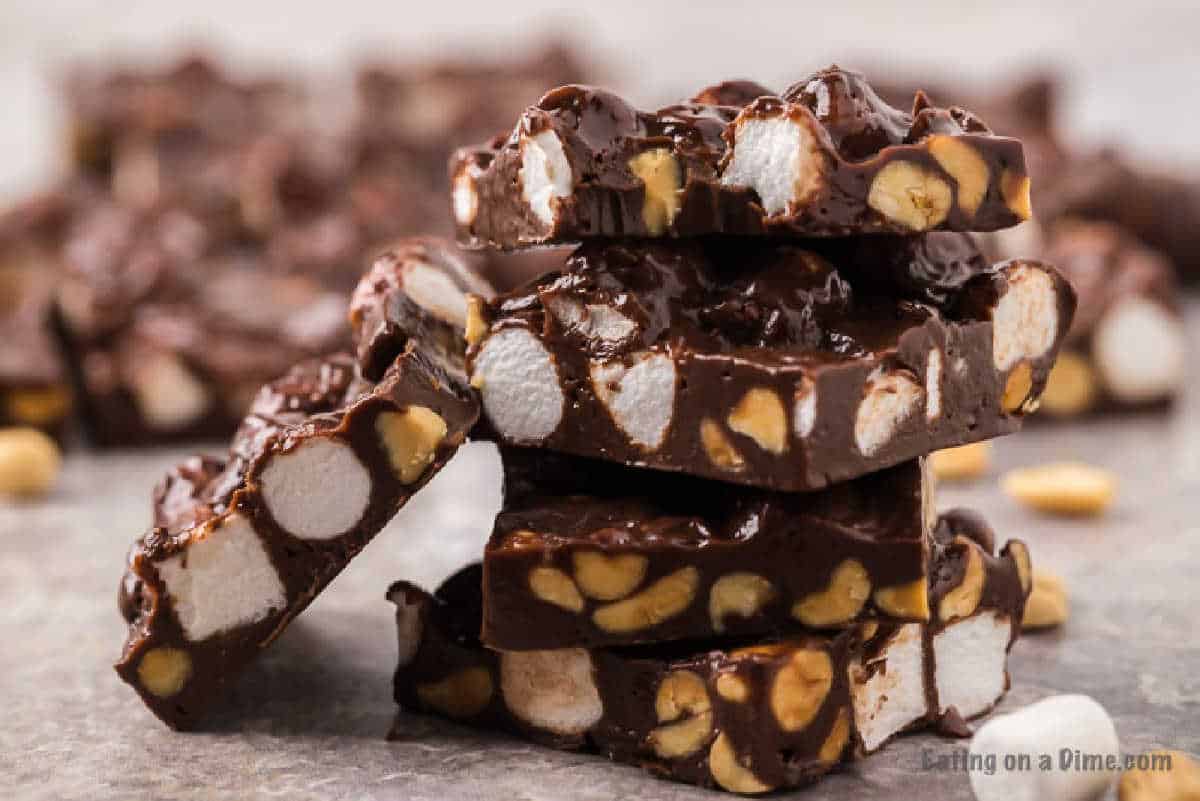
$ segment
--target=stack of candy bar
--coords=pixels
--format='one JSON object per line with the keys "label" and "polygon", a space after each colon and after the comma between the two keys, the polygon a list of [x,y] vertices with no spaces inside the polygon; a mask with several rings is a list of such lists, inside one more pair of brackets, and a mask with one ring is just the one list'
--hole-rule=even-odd
{"label": "stack of candy bar", "polygon": [[998,230],[1027,218],[1029,185],[1020,142],[997,136],[964,109],[940,109],[919,93],[909,114],[883,104],[859,75],[831,67],[779,94],[743,81],[714,86],[681,105],[644,113],[609,92],[574,85],[552,90],[511,131],[452,159],[453,209],[462,243],[492,249],[577,244],[560,269],[505,294],[462,296],[460,266],[447,248],[405,246],[377,264],[356,292],[351,316],[362,364],[372,378],[404,343],[437,342],[446,359],[457,360],[453,331],[462,324],[464,372],[483,403],[478,435],[498,442],[504,467],[504,501],[481,564],[463,569],[432,594],[403,581],[392,586],[401,648],[394,693],[401,707],[517,734],[555,747],[589,749],[669,778],[746,794],[807,784],[843,761],[872,753],[901,731],[934,725],[954,731],[992,707],[1008,688],[1006,662],[1030,587],[1030,553],[1015,539],[999,550],[988,524],[966,510],[937,515],[924,457],[931,451],[1011,433],[1036,406],[1074,313],[1074,291],[1053,268],[1030,260],[987,264],[966,232]]}
{"label": "stack of candy bar", "polygon": [[224,459],[187,461],[155,493],[155,526],[132,548],[119,598],[130,632],[117,670],[168,725],[193,726],[236,676],[325,586],[469,435],[498,443],[504,468],[504,501],[480,564],[465,566],[432,594],[402,581],[391,588],[401,644],[394,696],[403,707],[519,734],[555,747],[593,750],[669,778],[746,794],[796,786],[878,749],[899,732],[934,725],[953,732],[992,707],[1008,688],[1007,660],[1032,582],[1029,550],[1016,539],[999,549],[989,525],[965,509],[938,515],[924,457],[933,450],[1011,433],[1037,404],[1074,313],[1075,294],[1054,269],[1033,261],[987,264],[964,232],[1012,225],[1028,213],[1021,143],[996,136],[967,111],[937,108],[919,94],[910,115],[884,105],[859,75],[832,68],[779,95],[745,81],[712,87],[685,104],[646,114],[606,92],[571,85],[552,91],[525,113],[511,135],[461,152],[452,163],[454,213],[465,243],[498,247],[577,246],[553,271],[501,294],[478,272],[479,260],[436,238],[404,239],[374,261],[349,304],[355,354],[304,363],[259,393]]}

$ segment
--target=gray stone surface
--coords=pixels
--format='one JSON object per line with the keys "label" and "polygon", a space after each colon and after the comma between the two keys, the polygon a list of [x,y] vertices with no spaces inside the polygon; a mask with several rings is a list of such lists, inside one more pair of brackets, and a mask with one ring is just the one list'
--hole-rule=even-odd
{"label": "gray stone surface", "polygon": [[[149,488],[182,451],[72,455],[56,494],[37,505],[0,504],[0,795],[15,799],[143,799],[264,798],[307,799],[679,799],[706,796],[705,792],[656,780],[593,756],[559,753],[413,716],[401,717],[402,741],[384,741],[394,716],[389,683],[395,648],[385,587],[400,576],[432,584],[478,552],[498,502],[495,455],[484,446],[472,446],[429,486],[248,673],[203,733],[171,733],[149,714],[110,669],[125,634],[113,600],[125,549],[148,522]],[[1195,622],[1200,594],[1200,384],[1194,381],[1190,396],[1170,417],[1109,420],[1060,427],[1036,426],[997,445],[994,473],[973,485],[943,488],[942,506],[972,505],[985,513],[1003,538],[1016,535],[1030,542],[1035,562],[1064,575],[1072,591],[1072,619],[1060,632],[1027,637],[1017,644],[1012,661],[1013,689],[1000,710],[1012,709],[1055,692],[1086,692],[1098,698],[1114,715],[1124,751],[1167,746],[1200,753],[1200,650]],[[899,740],[874,757],[800,794],[805,799],[970,799],[967,775],[923,770],[922,753],[947,754],[964,743],[921,734]],[[1102,520],[1066,521],[1039,517],[1011,504],[996,487],[999,472],[1013,466],[1069,457],[1107,466],[1120,475],[1119,500]],[[1200,306],[1192,307],[1193,334],[1200,334]]]}

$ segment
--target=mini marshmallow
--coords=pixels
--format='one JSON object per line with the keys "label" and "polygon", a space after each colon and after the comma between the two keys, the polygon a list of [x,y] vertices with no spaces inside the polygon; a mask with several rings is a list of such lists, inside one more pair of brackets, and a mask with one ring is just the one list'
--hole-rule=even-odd
{"label": "mini marshmallow", "polygon": [[286,605],[285,589],[258,535],[248,520],[240,515],[234,514],[212,522],[190,542],[185,552],[157,563],[156,568],[167,589],[173,609],[186,637],[192,641],[199,641],[235,627],[255,623]]}
{"label": "mini marshmallow", "polygon": [[868,752],[876,749],[897,733],[926,716],[927,706],[924,683],[923,630],[920,624],[905,624],[898,629],[882,649],[879,656],[866,666],[856,662],[850,669],[851,694],[856,727]]}
{"label": "mini marshmallow", "polygon": [[460,329],[465,329],[467,317],[467,299],[462,289],[458,287],[446,272],[424,263],[416,261],[408,261],[403,268],[403,282],[405,293],[416,303],[423,308]]}
{"label": "mini marshmallow", "polygon": [[1008,279],[1009,286],[993,310],[993,359],[995,368],[1003,373],[1023,360],[1037,358],[1048,352],[1055,342],[1059,326],[1058,315],[1058,294],[1052,276],[1043,269],[1022,265],[1010,272]]}
{"label": "mini marshmallow", "polygon": [[565,400],[553,356],[535,336],[525,329],[509,328],[498,332],[484,342],[474,360],[472,382],[480,389],[486,415],[502,436],[521,444],[535,444],[552,434],[561,422]]}
{"label": "mini marshmallow", "polygon": [[864,456],[872,456],[891,440],[895,432],[922,404],[923,389],[911,379],[902,373],[886,373],[880,366],[867,379],[864,398],[860,403],[856,414],[854,434],[857,447]]}
{"label": "mini marshmallow", "polygon": [[1013,632],[1011,619],[997,613],[985,611],[971,617],[954,622],[933,637],[934,674],[940,715],[953,706],[964,719],[976,716],[988,710],[1005,691],[1007,682],[1006,664],[1008,647]]}
{"label": "mini marshmallow", "polygon": [[525,137],[522,141],[522,165],[519,172],[522,186],[522,197],[537,217],[547,225],[553,225],[556,217],[554,199],[570,196],[573,181],[571,168],[559,139],[552,131],[544,131],[532,137]]}
{"label": "mini marshmallow", "polygon": [[603,706],[594,680],[591,656],[584,648],[506,652],[500,655],[500,679],[502,695],[507,706],[514,715],[532,726],[562,735],[582,734],[597,723],[603,714]]}
{"label": "mini marshmallow", "polygon": [[345,533],[359,523],[369,503],[373,483],[369,472],[348,444],[332,437],[315,437],[302,442],[296,447],[273,456],[260,477],[262,496],[276,522],[289,534],[300,539],[325,540]]}
{"label": "mini marshmallow", "polygon": [[[1103,763],[1111,758],[1115,764],[1119,759],[1119,743],[1113,722],[1103,707],[1086,695],[1061,695],[1048,698],[1010,714],[996,717],[980,728],[970,744],[971,757],[995,755],[997,766],[996,772],[972,771],[969,776],[972,789],[978,801],[1088,801],[1104,795],[1116,777],[1116,771],[1108,769]],[[1030,770],[1004,768],[1007,755],[1028,755],[1035,762]],[[1099,757],[1100,765],[1096,770],[1074,758],[1077,752],[1082,757]],[[1049,755],[1054,762],[1050,770],[1040,770],[1037,761],[1041,754]],[[1068,766],[1059,763],[1064,755],[1072,759]]]}
{"label": "mini marshmallow", "polygon": [[771,216],[787,213],[791,204],[801,202],[819,186],[821,149],[812,133],[804,126],[786,115],[762,119],[756,118],[747,119],[737,124],[730,158],[720,181],[727,186],[748,186],[756,191],[764,209]]}
{"label": "mini marshmallow", "polygon": [[628,367],[621,361],[592,364],[589,370],[593,389],[597,398],[603,403],[615,422],[634,444],[654,451],[660,447],[673,417],[675,401],[676,372],[673,360],[666,355],[641,352],[633,356],[634,363]]}
{"label": "mini marshmallow", "polygon": [[817,394],[815,384],[809,379],[803,379],[797,390],[793,410],[793,431],[801,438],[809,436],[813,429],[816,421],[817,405]]}
{"label": "mini marshmallow", "polygon": [[588,340],[598,340],[608,345],[617,345],[633,334],[637,329],[637,324],[621,312],[606,304],[583,304],[568,298],[556,296],[549,299],[546,305],[562,326],[577,333]]}
{"label": "mini marshmallow", "polygon": [[459,225],[468,226],[474,222],[478,212],[478,195],[475,178],[466,171],[461,171],[455,176],[452,186],[452,201],[453,213],[456,221]]}
{"label": "mini marshmallow", "polygon": [[1187,338],[1183,323],[1168,313],[1159,303],[1143,298],[1129,298],[1118,303],[1098,322],[1093,338],[1093,357],[1105,386],[1118,400],[1129,403],[1149,402],[1169,397],[1180,390],[1185,376],[1187,352]]}
{"label": "mini marshmallow", "polygon": [[935,348],[928,355],[926,370],[926,408],[925,412],[927,420],[934,421],[941,415],[941,389],[942,359],[941,352]]}

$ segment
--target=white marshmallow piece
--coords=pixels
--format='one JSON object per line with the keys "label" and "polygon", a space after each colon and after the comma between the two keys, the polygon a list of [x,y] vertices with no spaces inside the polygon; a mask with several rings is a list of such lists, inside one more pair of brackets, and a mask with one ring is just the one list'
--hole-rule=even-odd
{"label": "white marshmallow piece", "polygon": [[292,449],[275,454],[260,475],[261,495],[275,520],[289,535],[306,540],[327,540],[345,533],[360,522],[370,501],[372,480],[369,472],[346,442],[332,437],[309,438]]}
{"label": "white marshmallow piece", "polygon": [[754,189],[769,217],[786,213],[791,206],[801,204],[820,184],[821,151],[812,133],[803,125],[786,115],[764,118],[748,118],[737,124],[730,158],[721,177],[722,184],[730,186],[745,186]]}
{"label": "white marshmallow piece", "polygon": [[582,304],[577,301],[559,296],[554,296],[547,301],[547,307],[564,328],[574,332],[589,340],[598,340],[608,345],[617,345],[632,335],[637,329],[637,323],[616,309],[606,304]]}
{"label": "white marshmallow piece", "polygon": [[520,328],[506,328],[485,340],[473,362],[472,384],[480,389],[485,413],[500,434],[512,442],[534,445],[549,436],[556,430],[562,419],[565,400],[553,356],[530,331]]}
{"label": "white marshmallow piece", "polygon": [[1150,402],[1171,397],[1181,389],[1185,375],[1187,359],[1187,337],[1183,323],[1159,304],[1150,299],[1131,297],[1117,303],[1097,324],[1093,340],[1093,356],[1104,385],[1115,398],[1126,403]]}
{"label": "white marshmallow piece", "polygon": [[926,406],[925,411],[926,419],[931,422],[935,421],[941,416],[941,392],[942,358],[941,351],[935,348],[930,351],[927,359],[926,372]]}
{"label": "white marshmallow piece", "polygon": [[603,714],[603,706],[595,682],[590,654],[584,648],[501,653],[500,658],[500,680],[503,699],[511,712],[524,722],[539,729],[567,736],[581,734],[598,722]]}
{"label": "white marshmallow piece", "polygon": [[934,674],[940,714],[953,706],[963,718],[968,718],[981,714],[991,708],[1005,692],[1007,652],[1013,629],[1009,618],[993,611],[983,611],[973,616],[954,622],[933,637]]}
{"label": "white marshmallow piece", "polygon": [[593,363],[589,369],[593,391],[609,412],[616,424],[636,446],[655,451],[660,447],[673,417],[675,402],[676,372],[673,360],[666,355],[641,352],[632,357],[633,363],[628,366],[619,360],[606,363]]}
{"label": "white marshmallow piece", "polygon": [[[996,771],[970,771],[971,787],[978,801],[1087,801],[1103,797],[1115,778],[1118,771],[1108,769],[1104,763],[1107,759],[1119,760],[1119,744],[1113,721],[1100,703],[1085,695],[1061,695],[1048,698],[1012,713],[994,718],[978,730],[970,744],[970,755],[980,760],[995,755]],[[1005,757],[1009,755],[1029,755],[1033,762],[1032,769],[1005,769]],[[1050,755],[1053,763],[1050,770],[1039,770],[1038,757],[1042,754]],[[1086,759],[1099,757],[1100,765],[1089,764]],[[1069,757],[1066,765],[1059,761]]]}
{"label": "white marshmallow piece", "polygon": [[443,320],[461,329],[466,327],[468,307],[466,294],[442,271],[422,262],[410,261],[403,265],[403,289],[411,300],[424,309]]}
{"label": "white marshmallow piece", "polygon": [[923,403],[924,389],[906,375],[898,372],[885,373],[882,367],[873,371],[866,381],[864,397],[860,403],[856,414],[854,434],[857,447],[864,456],[872,456],[892,439],[896,431]]}
{"label": "white marshmallow piece", "polygon": [[467,170],[459,172],[454,178],[452,185],[452,207],[454,216],[457,223],[462,226],[469,226],[474,222],[478,212],[478,196],[475,179]]}
{"label": "white marshmallow piece", "polygon": [[236,513],[211,522],[190,542],[185,552],[159,562],[155,566],[166,587],[172,607],[186,637],[195,642],[233,628],[258,622],[286,605],[285,589],[257,533],[247,519]]}
{"label": "white marshmallow piece", "polygon": [[877,749],[889,739],[927,714],[924,678],[923,630],[921,624],[905,624],[897,629],[875,659],[868,666],[856,662],[850,666],[850,687],[856,727],[868,752]]}
{"label": "white marshmallow piece", "polygon": [[1037,358],[1048,352],[1053,345],[1059,328],[1058,311],[1058,299],[1053,279],[1045,270],[1025,264],[1020,264],[1008,272],[1008,289],[999,300],[992,313],[993,333],[993,359],[995,368],[1002,373],[1024,360]]}
{"label": "white marshmallow piece", "polygon": [[550,226],[556,221],[555,199],[569,196],[573,185],[572,171],[563,149],[561,141],[553,131],[546,130],[531,137],[523,137],[521,142],[522,165],[519,171],[522,188],[522,197],[540,221]]}
{"label": "white marshmallow piece", "polygon": [[811,379],[803,378],[796,390],[793,411],[793,430],[798,437],[805,438],[810,435],[815,425],[817,410],[817,393],[815,384]]}

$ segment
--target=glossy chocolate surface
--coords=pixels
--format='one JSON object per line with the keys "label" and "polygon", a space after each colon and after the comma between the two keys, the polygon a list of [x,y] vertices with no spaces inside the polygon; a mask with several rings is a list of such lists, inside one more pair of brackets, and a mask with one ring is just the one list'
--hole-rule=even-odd
{"label": "glossy chocolate surface", "polygon": [[[911,462],[813,493],[772,493],[668,473],[632,469],[598,461],[526,449],[502,448],[505,471],[504,504],[484,556],[483,642],[499,651],[604,646],[733,635],[762,635],[799,630],[804,623],[792,610],[796,604],[829,588],[835,571],[852,559],[868,583],[831,590],[849,609],[831,616],[825,606],[806,619],[840,626],[867,619],[902,621],[927,619],[922,609],[890,614],[870,601],[872,589],[926,582],[930,495],[921,464]],[[621,596],[602,599],[611,603],[633,595],[681,569],[696,569],[695,589],[686,607],[661,622],[629,631],[607,631],[592,614],[606,604],[587,598],[577,611],[540,599],[531,588],[532,570],[551,568],[576,579],[587,590],[584,560],[597,555],[613,566],[625,562],[641,579],[626,586]],[[713,615],[721,580],[754,588],[764,600],[759,608]]]}
{"label": "glossy chocolate surface", "polygon": [[[129,624],[128,637],[115,670],[136,690],[153,713],[173,728],[194,728],[234,682],[239,672],[295,618],[423,485],[453,456],[479,412],[471,392],[418,352],[408,348],[377,385],[363,380],[348,354],[300,364],[279,381],[263,387],[223,459],[193,458],[170,472],[154,493],[154,525],[132,548],[118,590],[118,609]],[[193,549],[248,524],[265,558],[279,586],[283,604],[263,610],[243,610],[240,622],[194,639],[188,622],[205,609],[225,609],[231,601],[205,596],[176,598],[174,591],[203,592],[201,584],[168,585],[168,577],[187,564]],[[266,493],[279,483],[266,476],[271,469],[312,470],[288,455],[319,441],[352,457],[370,481],[359,517],[344,531],[314,535],[289,530],[281,500]],[[411,454],[386,436],[385,418],[402,417],[414,406],[440,417],[445,429],[409,475]],[[166,654],[188,666],[179,681],[164,689],[146,666]],[[325,476],[328,506],[350,503],[339,488],[341,477]],[[251,593],[243,603],[251,603],[256,590],[243,587],[230,575],[230,593]],[[311,485],[315,477],[302,473],[292,480]],[[215,569],[197,555],[196,571]],[[224,559],[209,546],[205,559]]]}
{"label": "glossy chocolate surface", "polygon": [[[778,95],[747,81],[731,81],[701,90],[691,101],[649,112],[639,111],[611,91],[572,84],[550,91],[525,112],[510,136],[460,151],[451,161],[451,178],[456,191],[469,188],[473,199],[457,217],[460,242],[508,248],[599,237],[646,236],[684,237],[718,233],[838,236],[884,232],[912,233],[914,224],[886,213],[871,192],[875,178],[888,166],[904,160],[942,185],[980,196],[961,206],[946,188],[947,205],[940,217],[922,222],[916,230],[990,231],[1016,224],[1027,216],[1024,159],[1019,141],[994,136],[977,117],[958,107],[937,108],[918,92],[910,112],[891,107],[878,97],[860,74],[833,67],[817,72]],[[792,120],[812,138],[798,158],[805,163],[796,181],[812,179],[818,185],[811,193],[793,196],[785,210],[771,209],[752,187],[726,179],[742,124],[758,119]],[[521,192],[531,178],[524,165],[525,143],[545,132],[556,137],[565,162],[555,162],[555,174],[569,166],[570,191],[549,203],[553,220],[540,219]],[[633,161],[648,151],[668,153],[681,176],[670,200],[671,212],[661,226],[646,216],[648,190]],[[970,177],[930,152],[934,137],[955,137],[971,163]],[[781,141],[759,144],[757,139],[743,148],[795,147]],[[769,171],[788,169],[781,150]]]}

